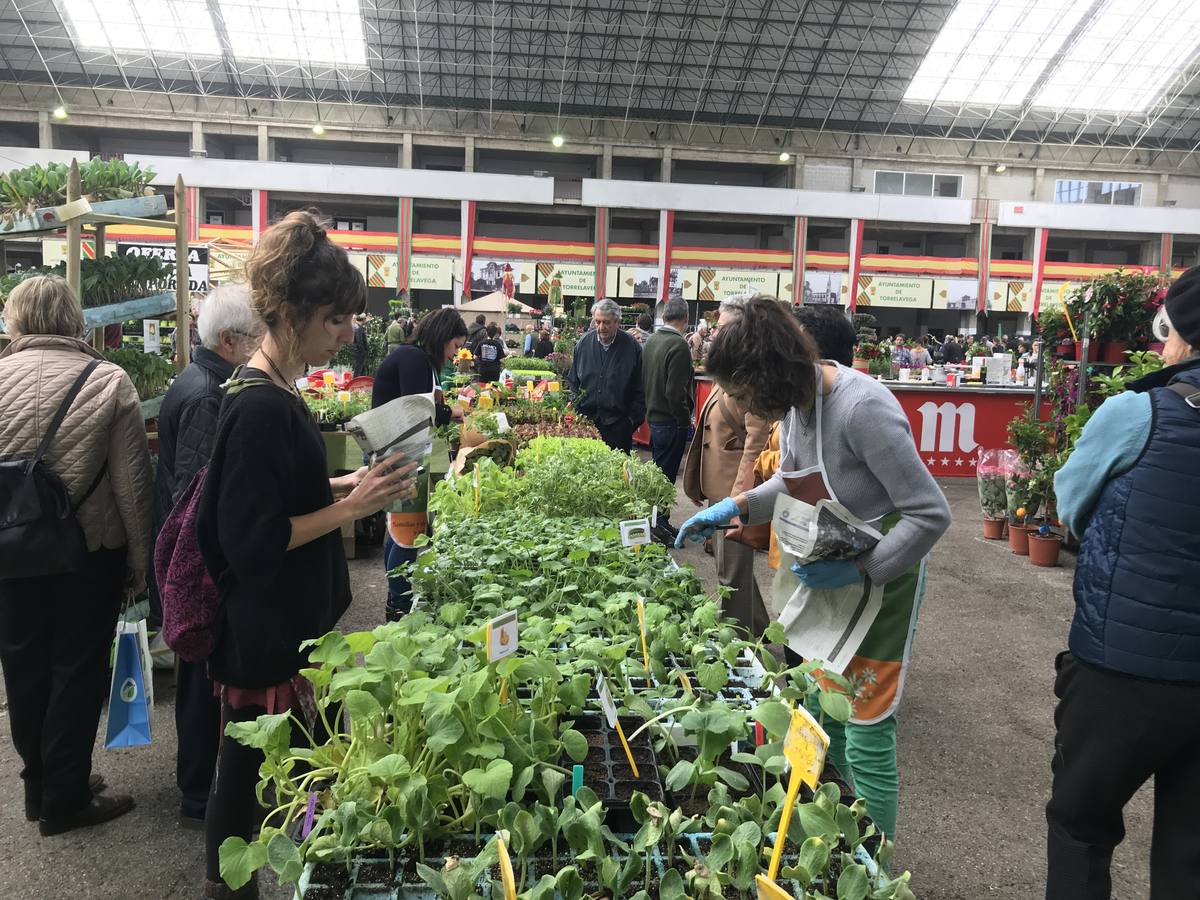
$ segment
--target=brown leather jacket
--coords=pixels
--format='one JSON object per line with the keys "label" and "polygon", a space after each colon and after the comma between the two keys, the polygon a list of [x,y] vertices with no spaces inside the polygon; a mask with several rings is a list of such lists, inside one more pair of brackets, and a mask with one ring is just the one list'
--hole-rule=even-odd
{"label": "brown leather jacket", "polygon": [[[155,492],[146,432],[137,393],[127,374],[115,364],[104,362],[93,372],[74,401],[44,459],[63,480],[72,498],[81,496],[107,461],[107,472],[77,513],[90,551],[128,546],[128,568],[145,573],[150,560],[150,525]],[[0,458],[32,456],[72,382],[97,352],[82,340],[53,335],[25,335],[0,352]]]}
{"label": "brown leather jacket", "polygon": [[714,386],[701,411],[697,429],[686,458],[683,477],[684,493],[695,502],[716,501],[753,487],[755,462],[766,443],[769,423],[747,412],[718,386]]}

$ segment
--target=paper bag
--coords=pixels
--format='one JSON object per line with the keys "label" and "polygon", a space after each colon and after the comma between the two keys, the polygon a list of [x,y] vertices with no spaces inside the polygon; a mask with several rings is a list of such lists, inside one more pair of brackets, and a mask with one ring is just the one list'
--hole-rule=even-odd
{"label": "paper bag", "polygon": [[150,660],[144,619],[136,623],[120,622],[117,627],[116,651],[109,697],[109,708],[105,744],[106,748],[141,746],[151,744],[149,711],[153,687],[150,675]]}

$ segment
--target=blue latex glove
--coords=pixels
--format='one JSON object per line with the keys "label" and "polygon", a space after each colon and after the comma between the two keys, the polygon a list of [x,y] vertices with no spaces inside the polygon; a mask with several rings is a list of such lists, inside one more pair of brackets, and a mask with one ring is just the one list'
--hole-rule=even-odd
{"label": "blue latex glove", "polygon": [[852,560],[819,560],[805,565],[793,564],[790,569],[806,587],[818,589],[830,589],[844,587],[862,581],[863,577],[856,562]]}
{"label": "blue latex glove", "polygon": [[674,547],[682,548],[685,537],[697,542],[702,541],[712,535],[716,527],[727,524],[740,513],[737,505],[732,498],[727,497],[716,504],[702,510],[684,522],[678,532]]}

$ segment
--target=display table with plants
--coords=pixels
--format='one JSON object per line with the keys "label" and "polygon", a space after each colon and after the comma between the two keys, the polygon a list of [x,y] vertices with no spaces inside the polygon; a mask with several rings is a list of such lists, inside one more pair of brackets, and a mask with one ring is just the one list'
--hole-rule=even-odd
{"label": "display table with plants", "polygon": [[[617,522],[670,507],[675,492],[656,467],[591,440],[537,439],[506,469],[483,460],[471,476],[449,476],[436,487],[430,505],[437,513],[434,535],[408,573],[420,602],[406,619],[362,633],[331,633],[309,644],[315,711],[313,724],[282,713],[228,726],[230,735],[265,752],[259,796],[273,799],[257,839],[227,838],[220,851],[222,875],[235,888],[266,867],[307,900],[336,898],[501,897],[500,838],[511,861],[514,894],[524,900],[595,897],[685,900],[752,896],[783,816],[786,777],[782,743],[793,703],[807,703],[818,716],[844,720],[850,715],[849,683],[826,672],[819,688],[813,665],[785,668],[766,648],[781,638],[777,625],[755,640],[720,615],[719,597],[707,593],[690,568],[677,568],[661,546],[623,547]],[[795,898],[912,898],[908,874],[884,875],[892,847],[878,835],[864,808],[831,773],[819,790],[805,792],[790,819],[778,883]],[[515,652],[489,663],[489,621],[516,611]],[[620,734],[606,721],[598,691],[600,678],[619,713]]]}

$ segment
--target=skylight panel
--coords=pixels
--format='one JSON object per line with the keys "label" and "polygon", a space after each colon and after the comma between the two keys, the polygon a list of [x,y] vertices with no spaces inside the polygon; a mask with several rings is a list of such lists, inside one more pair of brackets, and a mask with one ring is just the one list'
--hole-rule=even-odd
{"label": "skylight panel", "polygon": [[1145,0],[1137,5],[1123,0],[1109,0],[1098,13],[1078,41],[1068,48],[1060,64],[1050,76],[1034,99],[1034,105],[1058,109],[1081,109],[1112,112],[1139,112],[1150,108],[1200,46],[1200,5],[1189,0]]}
{"label": "skylight panel", "polygon": [[234,56],[240,58],[356,66],[367,66],[366,49],[358,0],[218,0]]}
{"label": "skylight panel", "polygon": [[111,52],[115,55],[158,52],[172,54],[220,55],[222,49],[205,0],[104,0],[102,7],[96,0],[59,0],[61,11],[78,46]]}
{"label": "skylight panel", "polygon": [[961,103],[988,105],[1020,105],[1050,61],[1059,50],[1090,4],[1079,0],[961,0],[949,17],[917,71],[904,96],[905,101]]}

